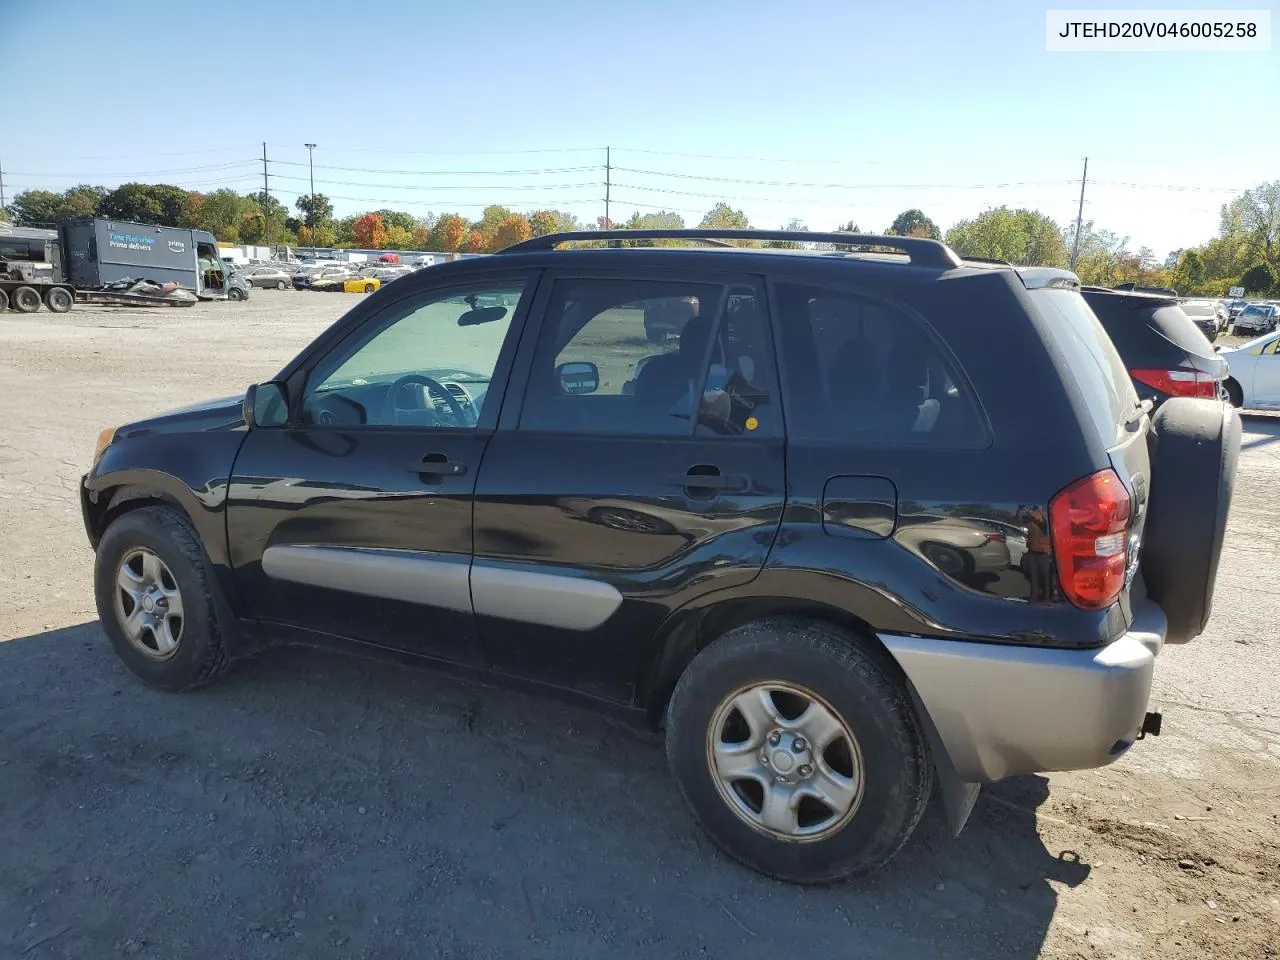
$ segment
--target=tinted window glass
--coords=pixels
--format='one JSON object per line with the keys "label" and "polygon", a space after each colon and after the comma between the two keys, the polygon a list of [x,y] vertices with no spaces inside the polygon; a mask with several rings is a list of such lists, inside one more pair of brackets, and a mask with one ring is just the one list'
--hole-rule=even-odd
{"label": "tinted window glass", "polygon": [[787,346],[788,380],[787,432],[788,436],[875,444],[886,443],[968,445],[986,441],[982,422],[948,359],[921,324],[901,309],[871,298],[839,290],[785,283],[778,285],[779,316],[777,325]]}
{"label": "tinted window glass", "polygon": [[752,289],[686,281],[584,280],[558,281],[551,295],[535,352],[528,391],[520,423],[521,429],[612,434],[689,436],[697,427],[708,434],[762,431],[770,426],[763,411],[776,420],[769,389],[758,386],[772,374],[767,353],[763,353],[763,324]]}
{"label": "tinted window glass", "polygon": [[[1083,298],[1076,291],[1057,289],[1040,289],[1029,292],[1048,322],[1048,327],[1065,358],[1070,372],[1077,382],[1098,436],[1110,447],[1138,402],[1128,373],[1106,331]],[[1184,314],[1181,320],[1190,325]]]}
{"label": "tinted window glass", "polygon": [[302,422],[326,425],[384,425],[465,428],[476,426],[489,398],[489,387],[524,287],[515,281],[463,291],[422,295],[391,306],[386,314],[371,323],[354,343],[345,342],[311,374],[302,405]]}

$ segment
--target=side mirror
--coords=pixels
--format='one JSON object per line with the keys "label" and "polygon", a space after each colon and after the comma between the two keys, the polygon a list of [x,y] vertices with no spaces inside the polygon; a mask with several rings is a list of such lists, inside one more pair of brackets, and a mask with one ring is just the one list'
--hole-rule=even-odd
{"label": "side mirror", "polygon": [[269,381],[259,384],[251,385],[246,392],[242,405],[242,416],[248,428],[284,426],[288,420],[288,407],[286,390],[283,383],[276,381]]}
{"label": "side mirror", "polygon": [[596,364],[589,362],[568,362],[559,365],[555,370],[562,394],[569,395],[582,395],[594,393],[599,388],[599,372]]}

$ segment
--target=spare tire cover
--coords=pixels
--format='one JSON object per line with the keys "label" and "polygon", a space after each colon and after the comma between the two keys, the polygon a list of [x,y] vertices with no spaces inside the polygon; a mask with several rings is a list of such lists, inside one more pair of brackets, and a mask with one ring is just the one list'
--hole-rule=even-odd
{"label": "spare tire cover", "polygon": [[1186,643],[1202,633],[1211,615],[1213,594],[1234,484],[1241,439],[1241,421],[1233,407],[1218,400],[1175,398],[1164,403],[1154,417],[1149,441],[1151,464],[1151,488],[1141,554],[1141,569],[1148,595],[1160,605],[1168,620],[1167,643]]}

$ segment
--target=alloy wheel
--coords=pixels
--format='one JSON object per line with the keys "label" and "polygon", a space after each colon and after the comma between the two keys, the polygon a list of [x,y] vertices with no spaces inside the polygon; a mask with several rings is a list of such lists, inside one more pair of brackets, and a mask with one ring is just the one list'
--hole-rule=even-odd
{"label": "alloy wheel", "polygon": [[150,549],[139,547],[127,552],[119,564],[116,579],[116,614],[121,628],[132,645],[143,654],[153,659],[164,660],[174,655],[181,640],[184,622],[182,597],[175,578],[165,563]]}

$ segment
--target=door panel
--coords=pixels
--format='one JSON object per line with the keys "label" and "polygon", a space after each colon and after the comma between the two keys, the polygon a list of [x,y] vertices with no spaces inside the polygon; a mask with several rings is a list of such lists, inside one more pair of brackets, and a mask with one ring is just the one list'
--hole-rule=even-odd
{"label": "door panel", "polygon": [[[757,311],[748,325],[745,301],[756,309],[755,282],[698,277],[696,282],[637,275],[626,280],[561,276],[548,296],[523,404],[490,442],[478,482],[475,503],[475,554],[471,583],[482,650],[490,665],[504,672],[566,686],[617,702],[628,702],[657,630],[672,611],[706,592],[746,582],[758,575],[771,547],[785,500],[785,473],[771,355],[762,341],[763,315]],[[696,304],[672,342],[647,336],[643,303],[674,300]],[[597,366],[598,392],[583,394],[579,381],[557,390],[554,371],[564,362]],[[730,290],[738,290],[735,309],[729,310]]]}
{"label": "door panel", "polygon": [[1277,353],[1280,340],[1267,345],[1262,354],[1254,359],[1253,382],[1253,390],[1256,406],[1271,408],[1280,406],[1280,357]]}
{"label": "door panel", "polygon": [[261,620],[468,663],[479,661],[469,583],[472,540],[472,497],[486,447],[492,435],[534,279],[527,273],[411,292],[389,303],[289,382],[306,385],[286,427],[251,429],[234,466],[229,498],[228,532],[239,590],[248,612]]}

